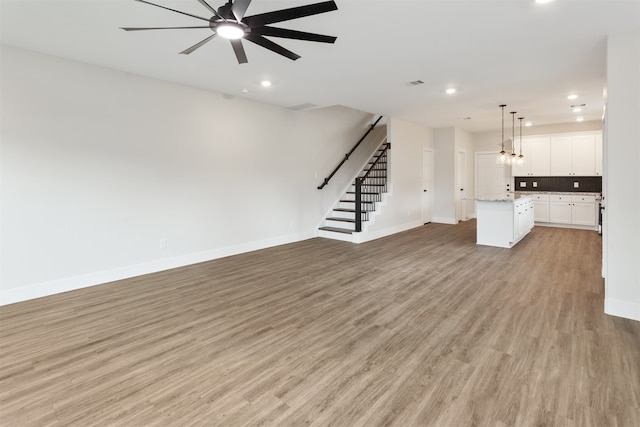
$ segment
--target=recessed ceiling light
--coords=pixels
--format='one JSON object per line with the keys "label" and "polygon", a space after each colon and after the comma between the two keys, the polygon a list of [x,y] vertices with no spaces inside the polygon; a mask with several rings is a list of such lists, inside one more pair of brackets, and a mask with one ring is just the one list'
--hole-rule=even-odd
{"label": "recessed ceiling light", "polygon": [[532,126],[532,123],[531,122],[527,122],[526,121],[525,126],[528,127]]}
{"label": "recessed ceiling light", "polygon": [[263,80],[261,83],[262,86],[265,87],[269,87],[273,84],[271,82],[267,80]]}
{"label": "recessed ceiling light", "polygon": [[577,117],[576,120],[577,122],[581,122],[585,120],[584,119],[583,117]]}
{"label": "recessed ceiling light", "polygon": [[568,94],[567,99],[572,100],[574,100],[578,98],[578,95],[574,94],[570,94],[572,95],[569,95]]}
{"label": "recessed ceiling light", "polygon": [[540,4],[548,3],[554,1],[552,0],[535,0],[535,3]]}
{"label": "recessed ceiling light", "polygon": [[571,110],[574,112],[581,112],[582,110],[582,108],[580,107],[575,107]]}
{"label": "recessed ceiling light", "polygon": [[244,93],[248,93],[250,91],[246,88],[243,88],[241,91]]}
{"label": "recessed ceiling light", "polygon": [[445,92],[450,95],[456,93],[456,88],[447,88]]}

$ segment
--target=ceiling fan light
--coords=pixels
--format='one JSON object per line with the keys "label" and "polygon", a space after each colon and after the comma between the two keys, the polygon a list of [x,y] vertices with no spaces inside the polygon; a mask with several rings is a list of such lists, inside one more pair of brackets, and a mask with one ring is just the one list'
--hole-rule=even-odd
{"label": "ceiling fan light", "polygon": [[238,24],[230,22],[227,22],[216,25],[216,33],[222,37],[228,39],[238,39],[242,38],[245,34],[243,27]]}

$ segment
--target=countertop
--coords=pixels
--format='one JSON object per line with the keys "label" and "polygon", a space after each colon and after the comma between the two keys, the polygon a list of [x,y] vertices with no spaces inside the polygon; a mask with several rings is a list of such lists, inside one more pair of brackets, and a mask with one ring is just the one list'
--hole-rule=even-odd
{"label": "countertop", "polygon": [[523,199],[527,198],[527,195],[523,195],[520,197],[512,197],[502,198],[496,197],[474,198],[463,198],[463,200],[481,201],[486,202],[512,202],[519,201]]}
{"label": "countertop", "polygon": [[600,192],[562,192],[540,191],[518,191],[510,193],[516,196],[524,196],[542,194],[555,195],[559,194],[566,195],[596,195],[596,200],[600,200],[602,196]]}

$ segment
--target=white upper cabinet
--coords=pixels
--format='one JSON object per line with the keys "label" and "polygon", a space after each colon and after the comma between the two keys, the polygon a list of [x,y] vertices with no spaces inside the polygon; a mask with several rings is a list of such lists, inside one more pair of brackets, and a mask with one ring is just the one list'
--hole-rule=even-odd
{"label": "white upper cabinet", "polygon": [[595,140],[595,174],[598,176],[602,176],[603,172],[603,143],[602,134],[598,133]]}
{"label": "white upper cabinet", "polygon": [[551,136],[550,141],[550,176],[596,176],[596,133],[590,133],[588,134],[583,134],[560,136]]}
{"label": "white upper cabinet", "polygon": [[[512,176],[550,176],[550,137],[529,137],[522,140],[522,153],[524,156],[524,163],[521,165],[512,165]],[[518,155],[521,152],[517,150]]]}

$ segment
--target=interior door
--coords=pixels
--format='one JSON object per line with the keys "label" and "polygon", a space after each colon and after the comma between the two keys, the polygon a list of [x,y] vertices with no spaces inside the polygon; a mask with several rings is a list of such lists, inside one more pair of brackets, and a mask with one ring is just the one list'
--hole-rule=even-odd
{"label": "interior door", "polygon": [[433,150],[423,149],[422,174],[422,219],[424,224],[432,222],[432,212],[434,200],[434,154]]}
{"label": "interior door", "polygon": [[476,197],[493,199],[498,198],[511,198],[510,189],[511,176],[509,165],[495,163],[497,154],[491,153],[478,153],[476,156]]}
{"label": "interior door", "polygon": [[458,151],[457,155],[456,174],[456,221],[464,221],[467,219],[466,214],[466,201],[464,200],[466,193],[466,153],[463,151]]}

